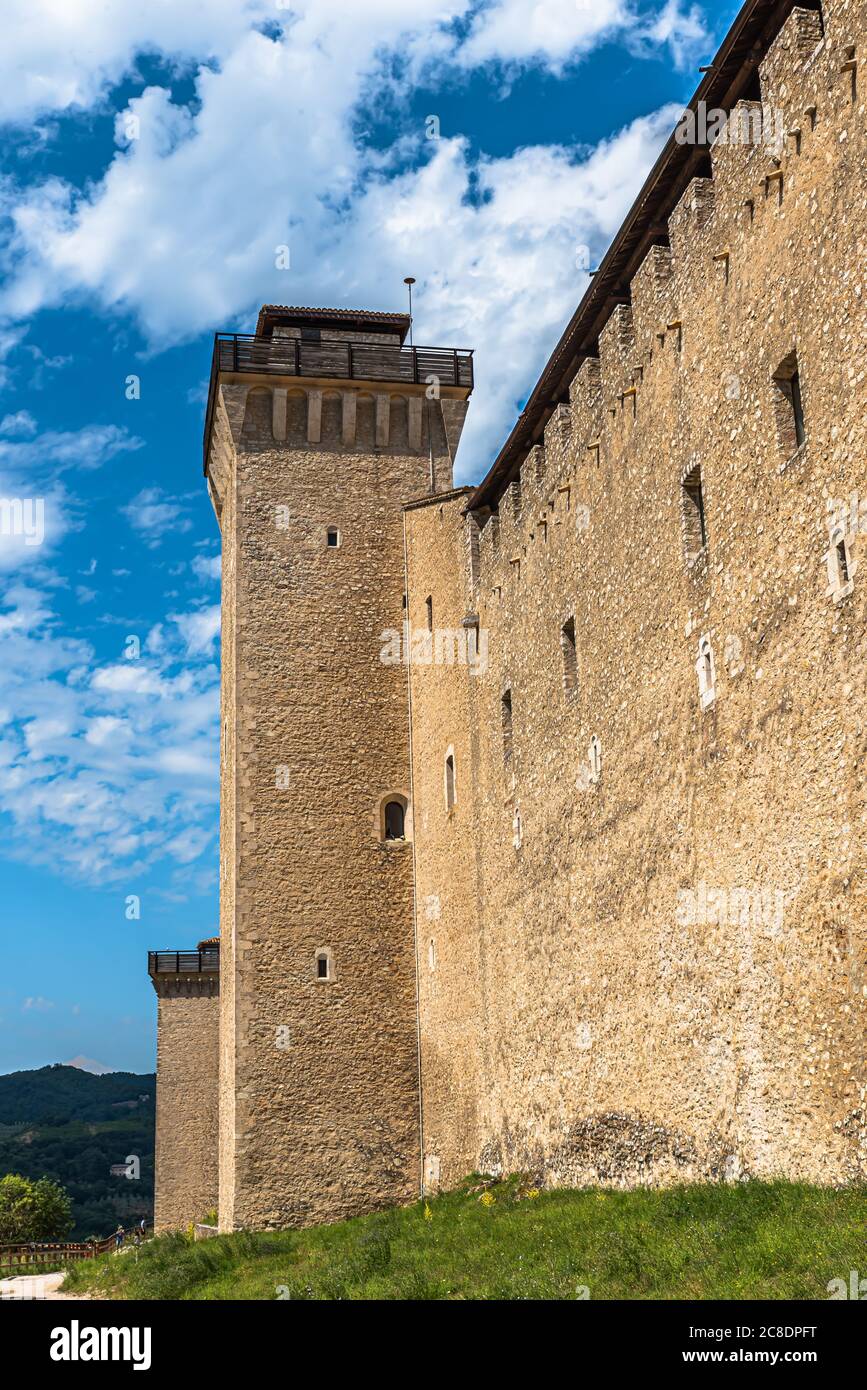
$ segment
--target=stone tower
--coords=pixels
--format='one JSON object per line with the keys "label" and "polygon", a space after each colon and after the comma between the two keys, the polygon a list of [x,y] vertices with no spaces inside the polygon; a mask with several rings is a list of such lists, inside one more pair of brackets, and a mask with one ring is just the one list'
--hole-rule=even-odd
{"label": "stone tower", "polygon": [[218,1037],[219,1029],[219,942],[213,938],[199,942],[196,950],[152,951],[148,953],[148,969],[158,1000],[156,1108],[155,1201],[154,1227],[158,1233],[200,1221],[217,1206]]}
{"label": "stone tower", "polygon": [[333,1220],[414,1197],[421,1181],[407,670],[393,642],[405,619],[404,503],[451,487],[452,463],[472,387],[471,353],[404,346],[410,320],[404,315],[264,306],[254,335],[217,336],[205,433],[205,471],[223,540],[219,1223],[222,1230]]}

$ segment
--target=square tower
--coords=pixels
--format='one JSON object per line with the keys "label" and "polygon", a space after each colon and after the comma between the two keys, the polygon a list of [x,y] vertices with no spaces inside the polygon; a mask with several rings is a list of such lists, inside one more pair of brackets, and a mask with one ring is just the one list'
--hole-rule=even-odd
{"label": "square tower", "polygon": [[400,314],[264,306],[254,335],[216,336],[205,432],[205,472],[223,539],[221,770],[221,927],[219,1212],[221,1229],[276,1227],[335,1219],[413,1198],[420,1189],[420,1149],[407,666],[393,654],[405,621],[404,503],[451,487],[452,465],[473,382],[471,352],[405,346],[410,319]]}

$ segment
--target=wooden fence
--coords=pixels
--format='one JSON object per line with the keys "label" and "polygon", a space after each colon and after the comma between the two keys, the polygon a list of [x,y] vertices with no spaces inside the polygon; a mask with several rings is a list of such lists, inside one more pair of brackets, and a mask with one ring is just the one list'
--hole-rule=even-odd
{"label": "wooden fence", "polygon": [[112,1235],[101,1240],[84,1242],[28,1243],[0,1245],[0,1277],[8,1278],[23,1274],[38,1273],[40,1269],[53,1269],[74,1261],[93,1258],[114,1248],[116,1238]]}

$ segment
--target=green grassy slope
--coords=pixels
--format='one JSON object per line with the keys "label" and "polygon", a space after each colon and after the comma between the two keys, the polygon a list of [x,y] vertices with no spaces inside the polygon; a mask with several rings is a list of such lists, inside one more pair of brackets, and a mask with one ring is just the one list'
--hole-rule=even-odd
{"label": "green grassy slope", "polygon": [[156,1299],[612,1299],[828,1299],[827,1283],[863,1265],[867,1189],[831,1190],[781,1182],[680,1187],[662,1191],[555,1190],[536,1194],[515,1178],[480,1191],[479,1179],[469,1179],[460,1189],[424,1203],[308,1230],[225,1236],[194,1243],[183,1235],[160,1237],[136,1252],[77,1266],[66,1279],[71,1291],[98,1290],[109,1298]]}

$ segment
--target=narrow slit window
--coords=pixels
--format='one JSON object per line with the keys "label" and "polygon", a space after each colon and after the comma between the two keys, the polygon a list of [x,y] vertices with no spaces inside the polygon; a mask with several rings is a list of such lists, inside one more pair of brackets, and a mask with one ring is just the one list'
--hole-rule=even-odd
{"label": "narrow slit window", "polygon": [[696,669],[699,687],[700,705],[703,710],[709,708],[715,702],[715,673],[712,649],[709,637],[704,635],[699,642]]}
{"label": "narrow slit window", "polygon": [[590,741],[589,750],[589,774],[591,783],[596,783],[600,780],[602,755],[601,742],[597,735],[593,735]]}
{"label": "narrow slit window", "polygon": [[446,807],[447,811],[451,811],[455,805],[456,796],[455,761],[453,753],[449,753],[446,758],[445,763],[445,789]]}
{"label": "narrow slit window", "polygon": [[692,561],[707,547],[707,533],[705,505],[700,464],[687,473],[682,482],[682,496],[684,539],[684,546],[688,563]]}
{"label": "narrow slit window", "polygon": [[803,406],[799,374],[797,370],[793,374],[790,381],[792,408],[796,442],[798,448],[804,443],[806,437]]}
{"label": "narrow slit window", "polygon": [[513,755],[513,720],[511,691],[507,690],[503,695],[501,704],[502,718],[503,754],[504,766],[507,771],[511,770]]}
{"label": "narrow slit window", "polygon": [[804,406],[797,355],[793,351],[780,365],[773,377],[773,384],[775,389],[774,404],[779,445],[788,459],[806,442],[806,426]]}
{"label": "narrow slit window", "polygon": [[561,647],[563,667],[563,680],[564,690],[568,692],[574,691],[577,687],[577,654],[574,618],[570,617],[564,624],[561,630]]}
{"label": "narrow slit window", "polygon": [[829,549],[826,556],[828,569],[829,588],[828,592],[835,603],[839,603],[853,592],[857,558],[857,553],[853,551],[851,538],[841,526],[835,526],[830,536]]}
{"label": "narrow slit window", "polygon": [[425,601],[426,607],[426,616],[427,628],[429,632],[433,632],[433,605],[432,596],[428,596]]}
{"label": "narrow slit window", "polygon": [[317,953],[316,958],[316,976],[318,980],[328,981],[331,977],[330,960],[328,952],[322,951]]}

